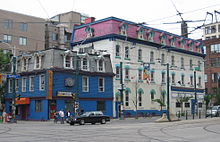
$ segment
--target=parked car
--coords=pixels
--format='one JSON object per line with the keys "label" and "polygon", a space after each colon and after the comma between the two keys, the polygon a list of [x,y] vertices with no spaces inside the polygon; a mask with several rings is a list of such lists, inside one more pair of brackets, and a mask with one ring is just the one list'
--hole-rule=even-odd
{"label": "parked car", "polygon": [[86,123],[90,123],[92,124],[99,123],[104,124],[109,121],[110,121],[110,117],[105,115],[100,111],[92,111],[90,112],[86,112],[81,115],[77,117],[73,117],[68,120],[70,125],[78,124],[83,125]]}
{"label": "parked car", "polygon": [[206,116],[206,117],[211,116],[215,117],[220,116],[220,105],[216,106],[214,106],[207,109]]}

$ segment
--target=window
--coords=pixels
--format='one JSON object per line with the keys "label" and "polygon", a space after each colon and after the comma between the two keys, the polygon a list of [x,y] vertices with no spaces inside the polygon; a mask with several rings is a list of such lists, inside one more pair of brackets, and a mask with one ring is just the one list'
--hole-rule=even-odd
{"label": "window", "polygon": [[202,62],[198,61],[198,70],[201,70],[201,63]]}
{"label": "window", "polygon": [[13,81],[14,80],[10,79],[8,81],[8,93],[12,93],[13,91]]}
{"label": "window", "polygon": [[25,45],[23,46],[27,45],[27,38],[25,37],[20,37],[19,40],[19,45]]}
{"label": "window", "polygon": [[36,100],[35,103],[35,112],[41,112],[42,110],[42,104],[41,100]]}
{"label": "window", "polygon": [[201,87],[201,77],[199,77],[198,80],[198,86]]}
{"label": "window", "polygon": [[97,101],[97,111],[100,111],[105,112],[106,111],[106,107],[105,103],[106,105],[105,101]]}
{"label": "window", "polygon": [[160,83],[164,84],[165,82],[165,72],[162,72],[162,82]]}
{"label": "window", "polygon": [[176,108],[180,108],[181,107],[181,103],[180,102],[176,102]]}
{"label": "window", "polygon": [[27,79],[28,78],[24,77],[22,79],[22,92],[26,92],[27,83]]}
{"label": "window", "polygon": [[153,82],[154,82],[154,71],[151,71],[150,76],[150,81]]}
{"label": "window", "polygon": [[98,71],[102,72],[103,70],[104,72],[104,62],[101,58],[98,62]]}
{"label": "window", "polygon": [[15,82],[15,91],[18,92],[19,90],[19,79],[16,79]]}
{"label": "window", "polygon": [[142,81],[143,79],[143,71],[142,70],[138,70],[138,81]]}
{"label": "window", "polygon": [[144,34],[145,32],[143,27],[139,27],[137,31],[138,37],[138,39],[144,39]]}
{"label": "window", "polygon": [[175,57],[173,56],[171,56],[171,66],[175,66]]}
{"label": "window", "polygon": [[190,86],[193,86],[193,76],[191,74],[190,79]]}
{"label": "window", "polygon": [[27,71],[28,67],[28,58],[23,58],[22,61],[22,71]]}
{"label": "window", "polygon": [[39,90],[44,90],[45,88],[45,75],[43,74],[42,73],[39,77]]}
{"label": "window", "polygon": [[24,32],[27,32],[28,25],[26,24],[28,23],[20,23],[20,30]]}
{"label": "window", "polygon": [[212,25],[214,26],[211,26],[211,33],[216,33],[216,25]]}
{"label": "window", "polygon": [[220,51],[220,44],[215,44],[211,45],[211,53],[219,53]]}
{"label": "window", "polygon": [[129,106],[129,91],[127,89],[125,92],[125,106]]}
{"label": "window", "polygon": [[29,91],[34,91],[34,76],[30,76],[29,79]]}
{"label": "window", "polygon": [[172,84],[175,84],[175,74],[173,72],[171,75],[171,80]]}
{"label": "window", "polygon": [[161,64],[165,64],[165,54],[161,54]]}
{"label": "window", "polygon": [[120,50],[120,45],[116,45],[116,50],[115,55],[116,57],[120,57],[120,52],[121,48]]}
{"label": "window", "polygon": [[151,96],[151,100],[152,102],[155,98],[155,92],[153,91],[150,92]]}
{"label": "window", "polygon": [[99,92],[104,92],[104,87],[105,83],[104,82],[104,78],[99,78]]}
{"label": "window", "polygon": [[181,78],[181,85],[184,85],[186,83],[184,81],[185,77],[182,73]]}
{"label": "window", "polygon": [[85,58],[83,58],[82,61],[82,70],[88,70],[88,60]]}
{"label": "window", "polygon": [[142,50],[140,48],[138,51],[138,61],[142,61]]}
{"label": "window", "polygon": [[[71,100],[65,100],[65,110],[68,111],[73,112],[74,111],[74,107],[72,106],[74,106],[74,102]],[[53,102],[56,106],[56,102],[57,101]]]}
{"label": "window", "polygon": [[138,93],[138,106],[142,106],[142,92],[140,90]]}
{"label": "window", "polygon": [[83,78],[82,76],[82,91],[85,92],[89,92],[89,78],[84,76]]}
{"label": "window", "polygon": [[65,55],[65,68],[71,68],[72,62],[72,57],[67,55],[66,57]]}
{"label": "window", "polygon": [[184,59],[185,58],[181,57],[181,69],[184,69]]}
{"label": "window", "polygon": [[127,36],[127,33],[128,25],[124,23],[123,22],[119,28],[120,30],[120,34],[126,36]]}
{"label": "window", "polygon": [[5,20],[4,21],[4,28],[7,29],[12,29],[13,25],[13,21],[9,19]]}
{"label": "window", "polygon": [[154,61],[154,52],[152,50],[150,53],[150,63],[153,63]]}
{"label": "window", "polygon": [[217,83],[218,79],[218,73],[213,73],[212,76],[212,81],[215,83]]}
{"label": "window", "polygon": [[198,104],[199,109],[200,108],[202,108],[202,103],[200,101]]}
{"label": "window", "polygon": [[120,67],[118,66],[116,66],[116,79],[119,79],[120,77]]}
{"label": "window", "polygon": [[128,80],[129,80],[129,68],[125,68],[125,79]]}
{"label": "window", "polygon": [[94,29],[89,26],[87,26],[85,30],[86,34],[87,34],[87,38],[93,37],[94,35]]}
{"label": "window", "polygon": [[190,103],[186,102],[185,103],[185,108],[189,108],[190,107]]}
{"label": "window", "polygon": [[193,62],[191,58],[190,61],[190,70],[193,70]]}
{"label": "window", "polygon": [[11,43],[12,41],[12,36],[10,35],[4,35],[3,37],[3,41],[7,43]]}
{"label": "window", "polygon": [[129,47],[125,47],[125,59],[129,59]]}
{"label": "window", "polygon": [[52,40],[54,41],[58,40],[58,34],[53,32],[51,33],[52,35]]}

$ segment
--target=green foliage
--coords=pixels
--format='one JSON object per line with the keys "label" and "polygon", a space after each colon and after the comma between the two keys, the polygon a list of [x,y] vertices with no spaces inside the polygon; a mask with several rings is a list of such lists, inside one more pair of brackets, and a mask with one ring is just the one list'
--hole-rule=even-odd
{"label": "green foliage", "polygon": [[213,98],[214,102],[214,105],[219,105],[220,103],[220,88],[217,88],[215,92],[212,94],[210,95],[212,96],[211,99]]}
{"label": "green foliage", "polygon": [[212,94],[208,94],[204,96],[204,100],[206,105],[206,111],[208,107],[208,105],[212,99],[214,95]]}
{"label": "green foliage", "polygon": [[177,100],[177,102],[179,102],[181,106],[181,114],[183,111],[183,103],[185,103],[189,101],[192,97],[188,97],[184,95],[185,96],[180,96]]}
{"label": "green foliage", "polygon": [[0,72],[8,72],[10,68],[10,61],[12,54],[10,53],[4,53],[2,49],[0,49]]}
{"label": "green foliage", "polygon": [[166,106],[164,102],[160,99],[155,99],[152,101],[159,103],[160,106]]}

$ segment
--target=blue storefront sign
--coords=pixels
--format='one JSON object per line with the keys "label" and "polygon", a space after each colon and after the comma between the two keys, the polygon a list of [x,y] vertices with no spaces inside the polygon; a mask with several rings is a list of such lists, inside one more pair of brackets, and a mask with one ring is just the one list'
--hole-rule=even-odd
{"label": "blue storefront sign", "polygon": [[20,78],[20,75],[7,75],[7,78]]}

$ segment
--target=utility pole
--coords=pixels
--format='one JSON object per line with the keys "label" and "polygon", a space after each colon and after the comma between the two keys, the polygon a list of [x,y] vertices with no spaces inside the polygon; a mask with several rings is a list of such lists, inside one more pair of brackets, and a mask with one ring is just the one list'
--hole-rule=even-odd
{"label": "utility pole", "polygon": [[197,94],[196,90],[197,92],[196,87],[196,71],[194,71],[194,88],[195,98],[194,109],[194,113],[193,111],[194,115],[196,113],[197,115]]}
{"label": "utility pole", "polygon": [[167,117],[168,121],[171,121],[170,116],[170,104],[169,106],[170,102],[169,93],[170,88],[169,83],[170,83],[169,74],[169,63],[165,64],[167,65]]}
{"label": "utility pole", "polygon": [[120,81],[121,87],[119,91],[120,91],[120,98],[121,102],[120,107],[121,105],[120,110],[120,119],[123,119],[123,115],[122,117],[123,113],[123,108],[124,110],[123,103],[123,97],[124,99],[123,94],[124,89],[123,78],[123,62],[120,62]]}

